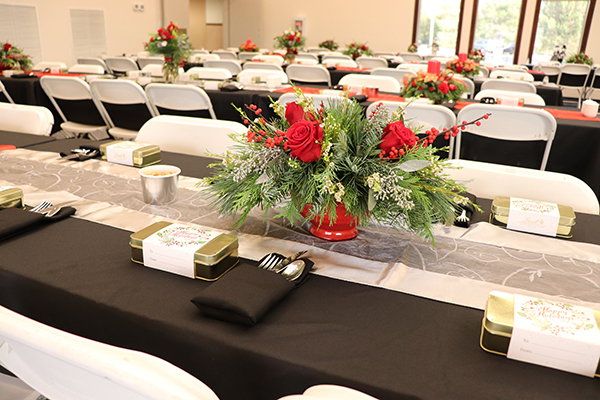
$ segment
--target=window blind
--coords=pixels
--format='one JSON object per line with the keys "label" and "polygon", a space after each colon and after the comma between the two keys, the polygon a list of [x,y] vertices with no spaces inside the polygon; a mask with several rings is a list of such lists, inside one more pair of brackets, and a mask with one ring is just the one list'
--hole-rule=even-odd
{"label": "window blind", "polygon": [[71,26],[73,42],[73,54],[75,61],[80,57],[100,57],[107,52],[105,23],[103,10],[70,9]]}

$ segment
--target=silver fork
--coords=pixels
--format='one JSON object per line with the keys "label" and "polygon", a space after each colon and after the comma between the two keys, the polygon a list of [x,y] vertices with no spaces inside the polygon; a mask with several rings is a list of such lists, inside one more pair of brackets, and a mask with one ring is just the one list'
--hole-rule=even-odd
{"label": "silver fork", "polygon": [[52,203],[48,201],[43,201],[43,202],[39,204],[30,210],[30,211],[39,213],[43,213],[43,211],[52,206]]}
{"label": "silver fork", "polygon": [[258,268],[266,269],[270,269],[271,268],[280,262],[281,258],[277,254],[273,253],[268,254],[259,265]]}
{"label": "silver fork", "polygon": [[466,216],[466,211],[463,207],[462,213],[456,218],[457,221],[465,223],[470,219]]}

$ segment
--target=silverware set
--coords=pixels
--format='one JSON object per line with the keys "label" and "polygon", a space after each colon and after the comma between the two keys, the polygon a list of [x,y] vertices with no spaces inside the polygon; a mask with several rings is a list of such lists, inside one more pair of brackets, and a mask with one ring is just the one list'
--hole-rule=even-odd
{"label": "silverware set", "polygon": [[273,253],[267,255],[258,266],[258,268],[269,270],[280,274],[290,281],[297,279],[302,273],[306,265],[303,260],[296,260],[308,251],[305,250],[294,254],[286,258],[280,255]]}
{"label": "silverware set", "polygon": [[30,211],[37,213],[43,214],[47,217],[51,217],[55,215],[60,211],[62,207],[60,206],[53,206],[52,202],[46,201],[44,201],[39,204],[31,209]]}

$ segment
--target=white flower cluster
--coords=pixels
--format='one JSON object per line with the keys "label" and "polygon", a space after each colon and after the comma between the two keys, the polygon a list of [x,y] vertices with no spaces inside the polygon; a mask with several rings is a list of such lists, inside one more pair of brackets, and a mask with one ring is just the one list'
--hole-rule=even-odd
{"label": "white flower cluster", "polygon": [[392,199],[396,202],[398,206],[404,209],[409,210],[414,207],[414,203],[411,199],[411,192],[408,188],[401,187],[398,183],[403,180],[403,176],[391,175],[382,178],[379,173],[375,173],[368,177],[367,178],[367,185],[372,188],[375,195],[375,200],[383,200]]}
{"label": "white flower cluster", "polygon": [[328,178],[326,178],[324,186],[324,190],[328,192],[329,194],[333,194],[336,201],[341,202],[342,200],[342,196],[345,194],[344,187],[341,183],[335,183]]}
{"label": "white flower cluster", "polygon": [[233,177],[233,182],[240,182],[246,178],[249,175],[254,173],[261,174],[268,168],[270,162],[274,159],[282,155],[283,151],[277,147],[273,148],[268,148],[264,147],[257,150],[253,150],[251,156],[244,160],[242,159],[236,159],[233,157],[226,157],[223,162],[228,169],[232,164],[236,173]]}

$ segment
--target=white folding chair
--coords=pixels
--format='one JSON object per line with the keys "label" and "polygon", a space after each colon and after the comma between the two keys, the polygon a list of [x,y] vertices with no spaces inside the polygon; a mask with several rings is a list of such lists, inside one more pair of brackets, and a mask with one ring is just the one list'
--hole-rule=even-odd
{"label": "white folding chair", "polygon": [[191,55],[202,54],[209,54],[211,53],[207,50],[199,49],[201,50],[194,49],[196,50],[191,50],[190,53]]}
{"label": "white folding chair", "polygon": [[475,97],[475,101],[485,97],[491,97],[496,99],[500,98],[523,99],[525,105],[545,106],[546,104],[543,98],[537,94],[531,93],[509,91],[501,90],[486,89],[478,92]]}
{"label": "white folding chair", "polygon": [[548,77],[548,81],[551,82],[556,83],[561,72],[561,68],[560,63],[556,62],[559,65],[548,65],[540,63],[537,64],[534,68],[534,70],[544,73],[544,75]]}
{"label": "white folding chair", "polygon": [[[98,103],[92,96],[89,85],[79,78],[63,76],[43,76],[40,80],[40,84],[46,94],[62,119],[61,128],[65,131],[78,135],[85,133],[89,133],[102,128],[107,128],[109,124]],[[82,113],[82,108],[78,108],[78,112],[73,112],[69,115],[77,119],[76,121],[70,120],[65,114],[60,104],[70,103],[68,102],[79,102],[80,106],[84,102],[88,103],[89,109]],[[97,65],[89,65],[87,66],[102,68]]]}
{"label": "white folding chair", "polygon": [[178,85],[158,83],[151,83],[144,88],[150,102],[155,109],[157,115],[177,115],[201,117],[201,115],[195,115],[200,111],[206,110],[212,119],[216,119],[211,100],[204,90],[195,86],[189,85]]}
{"label": "white folding chair", "polygon": [[394,78],[387,76],[378,76],[359,74],[349,74],[342,77],[339,82],[340,85],[358,86],[377,87],[381,92],[400,93],[401,89],[400,83]]}
{"label": "white folding chair", "polygon": [[193,74],[198,75],[198,79],[219,80],[226,80],[232,78],[232,74],[229,69],[221,68],[217,68],[195,67],[191,67],[186,73],[191,76]]}
{"label": "white folding chair", "polygon": [[356,59],[359,68],[364,69],[387,68],[388,64],[386,59],[377,57],[373,57],[361,56]]}
{"label": "white folding chair", "polygon": [[390,57],[396,57],[396,53],[392,52],[373,52],[373,56],[376,57],[383,57],[385,58]]}
{"label": "white folding chair", "polygon": [[69,74],[70,73],[74,73],[93,74],[102,75],[106,72],[105,71],[103,67],[99,65],[81,64],[76,64],[72,66],[68,69]]}
{"label": "white folding chair", "polygon": [[570,175],[553,172],[466,160],[456,160],[448,160],[450,168],[446,168],[445,172],[453,179],[465,186],[469,192],[478,197],[493,199],[497,195],[537,200],[570,206],[577,212],[592,214],[599,214],[600,208],[598,200],[592,189],[583,181]]}
{"label": "white folding chair", "polygon": [[400,83],[401,87],[404,87],[403,80],[404,75],[408,74],[415,75],[415,72],[408,70],[404,70],[393,68],[377,68],[370,71],[371,75],[376,76],[387,76],[391,77],[395,79]]}
{"label": "white folding chair", "polygon": [[104,70],[106,72],[111,73],[111,72],[103,59],[95,57],[79,57],[77,60],[77,64],[97,65],[101,66]]}
{"label": "white folding chair", "polygon": [[133,59],[126,57],[106,57],[105,61],[108,67],[113,73],[118,74],[125,74],[129,71],[136,71],[140,69],[137,64]]}
{"label": "white folding chair", "polygon": [[219,56],[221,60],[238,60],[237,54],[233,51],[225,50],[216,50],[211,53]]}
{"label": "white folding chair", "polygon": [[497,70],[516,71],[523,72],[523,71],[527,72],[528,71],[528,67],[523,65],[512,64],[508,64],[506,65],[500,66],[496,68]]}
{"label": "white folding chair", "polygon": [[226,59],[219,60],[208,60],[204,61],[204,68],[221,68],[229,70],[233,76],[237,76],[236,75],[243,70],[239,61]]}
{"label": "white folding chair", "polygon": [[347,387],[336,385],[330,385],[322,384],[310,387],[304,391],[304,393],[300,395],[290,395],[279,398],[278,400],[378,400],[376,398],[354,389]]}
{"label": "white folding chair", "polygon": [[327,53],[322,56],[322,63],[324,63],[329,60],[348,60],[353,61],[352,57],[351,57],[347,55],[341,54]]}
{"label": "white folding chair", "polygon": [[267,78],[271,76],[276,76],[280,78],[282,84],[287,84],[289,81],[288,77],[285,72],[281,71],[265,69],[264,70],[260,69],[255,69],[247,69],[240,72],[237,77],[238,81],[243,81],[245,77],[253,78],[254,77],[258,77],[261,82],[267,82]]}
{"label": "white folding chair", "polygon": [[[467,132],[472,134],[501,140],[520,141],[546,141],[545,151],[541,163],[540,170],[545,170],[557,126],[556,121],[551,114],[543,110],[530,108],[498,105],[480,104],[470,104],[463,108],[457,116],[457,121],[472,121],[487,113],[491,113],[488,119],[479,126],[472,125],[467,128]],[[455,159],[460,159],[462,132],[460,129],[456,139]]]}
{"label": "white folding chair", "polygon": [[585,95],[588,77],[591,70],[591,66],[583,64],[564,64],[558,79],[558,85],[564,93],[565,89],[570,90],[568,89],[576,90],[578,94],[578,107],[581,108],[581,103],[582,99]]}
{"label": "white folding chair", "polygon": [[403,52],[405,53],[400,53],[400,55],[404,60],[406,63],[417,62],[424,60],[422,59],[424,58],[420,55],[416,53],[409,53]]}
{"label": "white folding chair", "polygon": [[481,85],[480,90],[486,90],[490,89],[495,90],[502,90],[520,92],[537,94],[537,90],[534,84],[529,82],[517,81],[509,79],[486,79]]}
{"label": "white folding chair", "polygon": [[460,82],[464,85],[467,90],[467,92],[463,94],[463,98],[471,99],[474,97],[475,87],[474,83],[470,78],[454,75],[453,78],[454,79]]}
{"label": "white folding chair", "polygon": [[311,60],[316,61],[318,62],[319,60],[318,56],[316,54],[308,53],[298,53],[295,58],[296,61],[301,60]]}
{"label": "white folding chair", "polygon": [[162,64],[148,64],[143,67],[141,71],[144,72],[149,72],[152,77],[162,77],[164,76]]}
{"label": "white folding chair", "polygon": [[238,53],[238,59],[241,61],[248,61],[252,59],[253,57],[257,55],[257,53],[255,52],[242,52]]}
{"label": "white folding chair", "polygon": [[47,69],[50,69],[57,68],[61,70],[65,70],[67,69],[67,65],[63,62],[58,62],[44,61],[36,64],[32,69],[34,71],[43,71]]}
{"label": "white folding chair", "polygon": [[[313,100],[313,104],[318,107],[321,105],[326,106],[335,106],[341,103],[346,102],[352,101],[343,96],[343,91],[338,95],[333,95],[311,94],[305,94],[305,97]],[[288,103],[296,101],[297,97],[295,93],[286,93],[281,95],[277,101],[281,105],[285,107]]]}
{"label": "white folding chair", "polygon": [[204,62],[208,60],[220,60],[220,56],[216,54],[199,53],[191,56],[191,62],[197,63],[202,62]]}
{"label": "white folding chair", "polygon": [[245,135],[248,130],[245,126],[237,122],[188,117],[163,115],[151,119],[141,128],[137,140],[139,142],[159,145],[162,150],[185,154],[202,156],[209,152],[213,154],[225,154],[228,149],[238,143],[228,135],[233,134]]}
{"label": "white folding chair", "polygon": [[415,64],[403,63],[405,64],[401,64],[396,67],[398,69],[405,70],[409,70],[415,72],[421,71],[426,72],[427,70],[427,64]]}
{"label": "white folding chair", "polygon": [[47,108],[39,106],[6,103],[0,102],[0,130],[20,133],[24,133],[48,136],[51,134],[54,118],[52,114]]}
{"label": "white folding chair", "polygon": [[480,70],[479,71],[478,76],[487,78],[487,76],[488,78],[490,73],[489,69],[483,66],[480,66]]}
{"label": "white folding chair", "polygon": [[290,80],[295,82],[310,83],[325,83],[329,86],[331,86],[331,79],[330,72],[326,68],[321,65],[313,65],[315,66],[292,64],[294,65],[289,65],[286,69],[286,73]]}
{"label": "white folding chair", "polygon": [[1,80],[0,83],[0,93],[3,93],[6,98],[8,102],[14,104],[14,102],[12,98],[7,91],[2,82]]}
{"label": "white folding chair", "polygon": [[331,59],[324,60],[323,62],[326,66],[330,66],[332,64],[336,66],[337,67],[354,68],[358,68],[358,64],[353,60],[341,59],[329,58]]}
{"label": "white folding chair", "polygon": [[489,73],[489,78],[496,78],[494,79],[502,78],[514,80],[519,81],[530,82],[534,82],[534,78],[533,75],[525,71],[520,70],[516,70],[496,68]]}
{"label": "white folding chair", "polygon": [[266,70],[270,70],[284,72],[283,68],[279,65],[271,63],[261,62],[257,62],[249,61],[243,64],[243,70],[252,69]]}
{"label": "white folding chair", "polygon": [[136,138],[138,131],[145,122],[156,115],[154,109],[150,103],[143,89],[136,83],[129,80],[118,80],[96,79],[90,83],[90,89],[93,97],[109,125],[109,133],[114,137],[119,139],[132,140]]}
{"label": "white folding chair", "polygon": [[589,99],[593,98],[594,94],[599,91],[600,91],[600,75],[598,72],[598,68],[596,68],[594,72],[590,86],[587,90],[586,92],[586,96],[585,97]]}
{"label": "white folding chair", "polygon": [[284,58],[282,56],[276,55],[268,55],[260,54],[255,56],[250,60],[255,61],[256,61],[275,64],[280,66],[283,65]]}
{"label": "white folding chair", "polygon": [[148,65],[155,65],[157,64],[163,66],[161,65],[165,63],[164,57],[155,56],[151,57],[141,57],[137,59],[137,62],[140,69],[143,70],[144,67]]}
{"label": "white folding chair", "polygon": [[73,400],[77,399],[96,400],[156,400],[175,399],[198,400],[218,400],[217,396],[209,387],[191,375],[170,363],[149,354],[117,347],[91,340],[56,329],[33,320],[0,306],[0,364],[6,368],[35,390],[44,396],[54,400]]}

